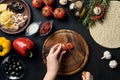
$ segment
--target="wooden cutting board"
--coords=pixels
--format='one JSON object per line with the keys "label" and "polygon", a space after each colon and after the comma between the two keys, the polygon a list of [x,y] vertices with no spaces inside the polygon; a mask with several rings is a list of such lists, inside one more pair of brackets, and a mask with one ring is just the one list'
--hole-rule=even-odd
{"label": "wooden cutting board", "polygon": [[71,75],[81,70],[85,65],[88,59],[89,53],[88,45],[87,44],[83,37],[79,34],[71,30],[67,30],[67,29],[65,30],[59,30],[54,33],[48,37],[45,41],[43,45],[42,52],[42,56],[45,63],[46,65],[46,58],[49,52],[50,48],[56,44],[61,42],[64,43],[71,42],[73,44],[74,48],[71,50],[72,54],[72,56],[68,50],[65,54],[64,54],[62,59],[60,68],[58,74],[61,75]]}

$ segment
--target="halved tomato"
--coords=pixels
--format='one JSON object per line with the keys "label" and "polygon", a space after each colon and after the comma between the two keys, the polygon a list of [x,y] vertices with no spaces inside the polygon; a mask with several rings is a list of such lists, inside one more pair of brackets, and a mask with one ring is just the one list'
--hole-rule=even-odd
{"label": "halved tomato", "polygon": [[72,43],[68,42],[66,45],[69,49],[73,49],[74,47]]}

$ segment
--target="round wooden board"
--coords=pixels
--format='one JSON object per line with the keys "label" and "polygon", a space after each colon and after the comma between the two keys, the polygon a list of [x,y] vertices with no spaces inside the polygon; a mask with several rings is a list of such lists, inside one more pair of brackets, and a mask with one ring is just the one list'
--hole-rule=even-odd
{"label": "round wooden board", "polygon": [[67,29],[65,30],[59,30],[54,33],[47,38],[44,43],[42,50],[42,56],[45,63],[46,65],[46,58],[48,54],[51,47],[56,44],[61,42],[64,43],[71,42],[73,44],[74,48],[71,50],[72,54],[72,56],[68,50],[65,54],[64,54],[62,59],[60,68],[58,74],[61,75],[71,75],[78,72],[79,71],[84,67],[88,59],[89,53],[89,49],[87,44],[83,37],[79,34],[71,30],[67,30]]}

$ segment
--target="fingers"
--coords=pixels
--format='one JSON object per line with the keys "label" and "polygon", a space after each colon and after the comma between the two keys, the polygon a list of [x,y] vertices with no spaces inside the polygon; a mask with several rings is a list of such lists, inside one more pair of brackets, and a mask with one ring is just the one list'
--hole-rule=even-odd
{"label": "fingers", "polygon": [[61,44],[60,42],[59,46],[58,46],[56,51],[55,52],[56,56],[57,55],[60,53],[61,49]]}
{"label": "fingers", "polygon": [[52,53],[53,54],[59,45],[59,44],[60,43],[56,44],[51,48],[49,53],[51,54]]}
{"label": "fingers", "polygon": [[62,51],[60,54],[59,61],[61,61],[62,57],[66,52],[67,51]]}
{"label": "fingers", "polygon": [[93,77],[90,72],[84,72],[82,75],[82,79],[85,80],[93,80]]}
{"label": "fingers", "polygon": [[87,80],[84,78],[86,77],[82,75],[82,80]]}

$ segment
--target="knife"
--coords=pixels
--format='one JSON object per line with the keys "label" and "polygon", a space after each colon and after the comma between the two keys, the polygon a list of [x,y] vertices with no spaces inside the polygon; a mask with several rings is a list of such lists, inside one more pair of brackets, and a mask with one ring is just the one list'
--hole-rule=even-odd
{"label": "knife", "polygon": [[[65,46],[69,52],[69,53],[73,58],[79,67],[79,62],[77,60],[74,56],[72,52],[68,47],[68,45],[67,47],[65,43]],[[61,39],[60,41],[59,39],[60,43],[62,43]]]}
{"label": "knife", "polygon": [[70,54],[73,58],[79,67],[79,62],[77,60],[74,56],[72,52],[68,47],[68,46],[65,45]]}

